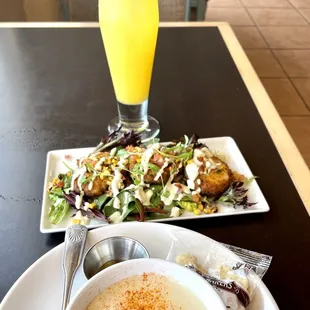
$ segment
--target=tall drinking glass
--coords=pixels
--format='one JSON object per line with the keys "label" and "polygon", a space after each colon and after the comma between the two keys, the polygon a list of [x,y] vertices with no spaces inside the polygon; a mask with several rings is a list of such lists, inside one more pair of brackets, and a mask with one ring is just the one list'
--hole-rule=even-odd
{"label": "tall drinking glass", "polygon": [[148,108],[148,100],[157,38],[159,21],[158,0],[99,0],[99,17],[100,27],[113,84],[117,101],[118,115],[109,125],[109,131],[111,132],[117,129],[121,124],[123,130],[127,130],[132,129],[142,133],[142,139],[149,139],[155,137],[159,132],[159,123],[147,114]]}

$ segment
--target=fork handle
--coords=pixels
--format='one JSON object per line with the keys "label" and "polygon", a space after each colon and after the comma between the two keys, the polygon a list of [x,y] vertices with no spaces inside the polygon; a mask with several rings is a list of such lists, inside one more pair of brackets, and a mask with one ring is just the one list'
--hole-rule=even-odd
{"label": "fork handle", "polygon": [[85,226],[81,225],[72,225],[67,229],[65,237],[65,247],[64,249],[62,267],[63,267],[64,283],[62,304],[61,310],[65,310],[69,302],[72,285],[75,274],[81,262],[86,240],[88,230]]}

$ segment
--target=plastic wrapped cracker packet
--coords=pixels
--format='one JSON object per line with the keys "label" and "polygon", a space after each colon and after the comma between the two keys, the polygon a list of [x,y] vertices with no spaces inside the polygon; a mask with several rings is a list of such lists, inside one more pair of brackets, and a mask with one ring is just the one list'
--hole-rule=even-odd
{"label": "plastic wrapped cracker packet", "polygon": [[[216,242],[212,243],[211,248],[205,249],[200,247],[200,253],[195,253],[197,246],[182,242],[182,236],[178,236],[174,235],[173,242],[170,248],[167,259],[172,260],[179,264],[189,268],[201,275],[204,279],[210,283],[221,297],[227,308],[231,310],[240,310],[244,309],[249,305],[255,294],[255,290],[259,282],[268,269],[270,265],[272,257],[267,255],[262,254],[229,245],[224,245]],[[231,255],[226,248],[233,252],[238,256]]]}
{"label": "plastic wrapped cracker packet", "polygon": [[222,245],[223,245],[238,256],[246,264],[249,269],[251,269],[262,279],[265,274],[270,266],[272,258],[272,256],[267,255],[252,251],[238,247],[222,243]]}

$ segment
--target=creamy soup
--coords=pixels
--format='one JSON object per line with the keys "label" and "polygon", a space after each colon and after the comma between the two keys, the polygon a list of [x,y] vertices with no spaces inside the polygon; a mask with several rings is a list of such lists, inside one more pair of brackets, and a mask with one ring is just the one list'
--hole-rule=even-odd
{"label": "creamy soup", "polygon": [[164,276],[153,273],[146,273],[144,274],[127,278],[116,283],[106,289],[91,302],[86,310],[168,310],[204,310],[206,309],[200,300],[195,297],[188,289]]}

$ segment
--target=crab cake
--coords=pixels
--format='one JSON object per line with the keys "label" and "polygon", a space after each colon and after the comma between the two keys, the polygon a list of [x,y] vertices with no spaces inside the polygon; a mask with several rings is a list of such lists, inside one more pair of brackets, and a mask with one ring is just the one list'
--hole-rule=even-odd
{"label": "crab cake", "polygon": [[86,196],[93,197],[99,196],[103,194],[108,190],[111,183],[113,172],[112,162],[112,158],[109,152],[99,152],[89,157],[82,158],[78,161],[79,167],[84,166],[84,169],[87,170],[84,164],[88,163],[91,167],[97,171],[98,177],[92,178],[94,172],[90,171],[82,172],[84,180],[90,179],[86,182],[85,182],[79,186],[78,181],[81,175],[77,176],[74,181],[74,192],[80,193],[80,187]]}
{"label": "crab cake", "polygon": [[214,169],[207,170],[200,173],[195,182],[196,188],[200,188],[200,194],[215,197],[219,196],[223,193],[228,189],[232,182],[232,172],[226,163],[222,161],[217,157],[212,157],[211,159],[215,164]]}
{"label": "crab cake", "polygon": [[[109,184],[110,186],[111,182],[108,177],[104,177],[102,180],[98,175],[92,182],[85,183],[81,185],[81,187],[85,195],[90,197],[94,197],[99,196],[103,194],[109,189]],[[77,182],[78,182],[78,178],[76,178],[74,182],[74,191],[78,193],[80,193],[80,189]],[[92,173],[88,172],[87,171],[84,175],[86,179],[92,176]]]}
{"label": "crab cake", "polygon": [[[159,169],[148,169],[147,173],[144,176],[144,182],[148,184],[162,184],[162,180],[165,184],[168,180],[170,175],[169,165],[166,166],[163,170],[161,174],[161,177],[157,178],[156,177],[158,171],[165,165],[165,161],[163,156],[157,153],[154,153],[149,160],[150,164],[155,166]],[[131,147],[131,146],[126,149],[128,150],[135,153],[135,154],[129,156],[128,159],[129,165],[129,169],[130,171],[134,171],[136,165],[140,163],[141,163],[142,154],[145,150],[138,147]]]}
{"label": "crab cake", "polygon": [[97,165],[95,164],[102,165],[104,162],[105,157],[107,160],[110,156],[110,153],[108,152],[99,152],[89,157],[84,157],[78,160],[77,162],[78,166],[83,166],[86,162],[92,166],[94,167]]}
{"label": "crab cake", "polygon": [[201,148],[194,149],[193,159],[189,160],[185,169],[186,173],[187,181],[189,188],[196,191],[202,195],[206,195],[210,197],[215,197],[219,196],[228,189],[232,182],[232,172],[226,163],[219,158],[215,156],[205,147]]}

